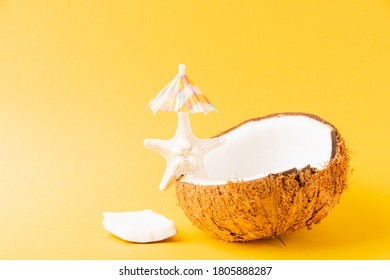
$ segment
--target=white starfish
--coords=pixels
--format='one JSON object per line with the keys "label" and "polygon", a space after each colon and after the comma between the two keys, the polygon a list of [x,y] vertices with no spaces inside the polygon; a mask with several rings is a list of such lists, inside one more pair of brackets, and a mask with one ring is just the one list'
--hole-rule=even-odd
{"label": "white starfish", "polygon": [[188,179],[195,179],[204,180],[208,178],[207,173],[204,167],[204,157],[207,153],[223,144],[226,140],[222,137],[207,139],[200,139],[194,136],[190,124],[189,118],[187,113],[178,113],[179,122],[175,136],[171,140],[149,139],[144,140],[144,146],[159,153],[164,156],[167,162],[167,166],[164,175],[160,184],[160,190],[164,191],[169,188],[171,178],[177,178],[183,175]]}

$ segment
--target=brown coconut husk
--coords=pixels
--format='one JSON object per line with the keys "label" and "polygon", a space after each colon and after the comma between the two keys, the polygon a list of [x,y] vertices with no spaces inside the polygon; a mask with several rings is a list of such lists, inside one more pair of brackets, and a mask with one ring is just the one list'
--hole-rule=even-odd
{"label": "brown coconut husk", "polygon": [[[347,185],[349,154],[343,139],[335,128],[330,124],[322,120],[326,124],[333,127],[332,137],[334,142],[332,157],[327,167],[321,170],[308,166],[300,170],[294,169],[251,181],[229,182],[225,185],[203,186],[182,182],[178,178],[172,182],[176,187],[176,193],[179,204],[193,224],[206,232],[226,241],[248,241],[285,235],[305,227],[309,229],[326,217],[338,202]],[[320,120],[318,116],[304,115]]]}

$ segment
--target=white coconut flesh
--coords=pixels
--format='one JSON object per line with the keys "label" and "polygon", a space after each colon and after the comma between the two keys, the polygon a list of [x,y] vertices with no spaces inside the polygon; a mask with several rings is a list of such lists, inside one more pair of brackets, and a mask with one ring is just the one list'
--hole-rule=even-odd
{"label": "white coconut flesh", "polygon": [[146,243],[160,241],[168,238],[176,234],[177,231],[173,221],[168,219],[164,216],[156,213],[148,209],[142,211],[120,212],[104,212],[103,226],[104,226],[106,230],[120,238],[127,241],[139,243]]}
{"label": "white coconut flesh", "polygon": [[306,115],[278,115],[271,117],[249,121],[222,135],[226,140],[225,144],[208,153],[204,159],[205,168],[208,175],[208,180],[191,180],[181,179],[184,181],[201,185],[218,185],[225,184],[229,181],[247,181],[262,178],[272,174],[284,172],[295,168],[300,169],[309,166],[320,170],[326,167],[331,159],[335,143],[332,135],[333,127],[326,123]]}

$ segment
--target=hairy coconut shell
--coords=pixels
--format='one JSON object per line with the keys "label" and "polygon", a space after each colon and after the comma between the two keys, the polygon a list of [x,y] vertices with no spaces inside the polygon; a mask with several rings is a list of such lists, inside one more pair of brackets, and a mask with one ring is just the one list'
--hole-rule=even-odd
{"label": "hairy coconut shell", "polygon": [[[333,143],[331,160],[325,168],[321,170],[308,166],[300,170],[294,169],[276,174],[271,174],[266,177],[249,181],[228,182],[223,185],[204,186],[183,182],[178,178],[172,182],[176,187],[176,193],[179,204],[193,224],[206,232],[226,241],[249,241],[280,236],[290,233],[305,227],[310,229],[312,225],[320,222],[339,201],[341,195],[347,184],[349,156],[344,141],[335,127],[317,116],[299,113],[274,114],[263,118],[255,119],[248,121],[258,121],[265,118],[287,115],[303,115],[320,121],[332,127],[332,137]],[[218,135],[223,135],[232,129]]]}

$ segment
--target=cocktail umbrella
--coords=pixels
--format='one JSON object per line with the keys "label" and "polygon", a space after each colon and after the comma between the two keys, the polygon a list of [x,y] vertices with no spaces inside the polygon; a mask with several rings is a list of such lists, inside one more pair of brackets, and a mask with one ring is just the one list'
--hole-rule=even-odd
{"label": "cocktail umbrella", "polygon": [[148,106],[153,112],[155,114],[159,110],[173,112],[179,112],[202,113],[206,114],[211,111],[216,111],[215,107],[210,102],[204,94],[199,89],[185,74],[185,64],[179,64],[179,72],[171,82],[159,92],[155,98],[151,100]]}
{"label": "cocktail umbrella", "polygon": [[188,180],[206,180],[208,176],[204,166],[203,159],[206,154],[219,146],[224,142],[224,138],[200,139],[195,137],[192,131],[189,119],[188,113],[202,113],[206,114],[211,111],[216,111],[216,109],[199,89],[185,74],[185,64],[179,64],[179,72],[175,77],[155,98],[151,100],[147,108],[150,108],[154,114],[159,110],[173,112],[177,112],[178,116],[178,125],[175,136],[171,140],[147,139],[144,142],[145,147],[149,148],[159,153],[165,157],[167,162],[167,166],[160,185],[160,190],[166,190],[170,184],[170,180],[183,176]]}

